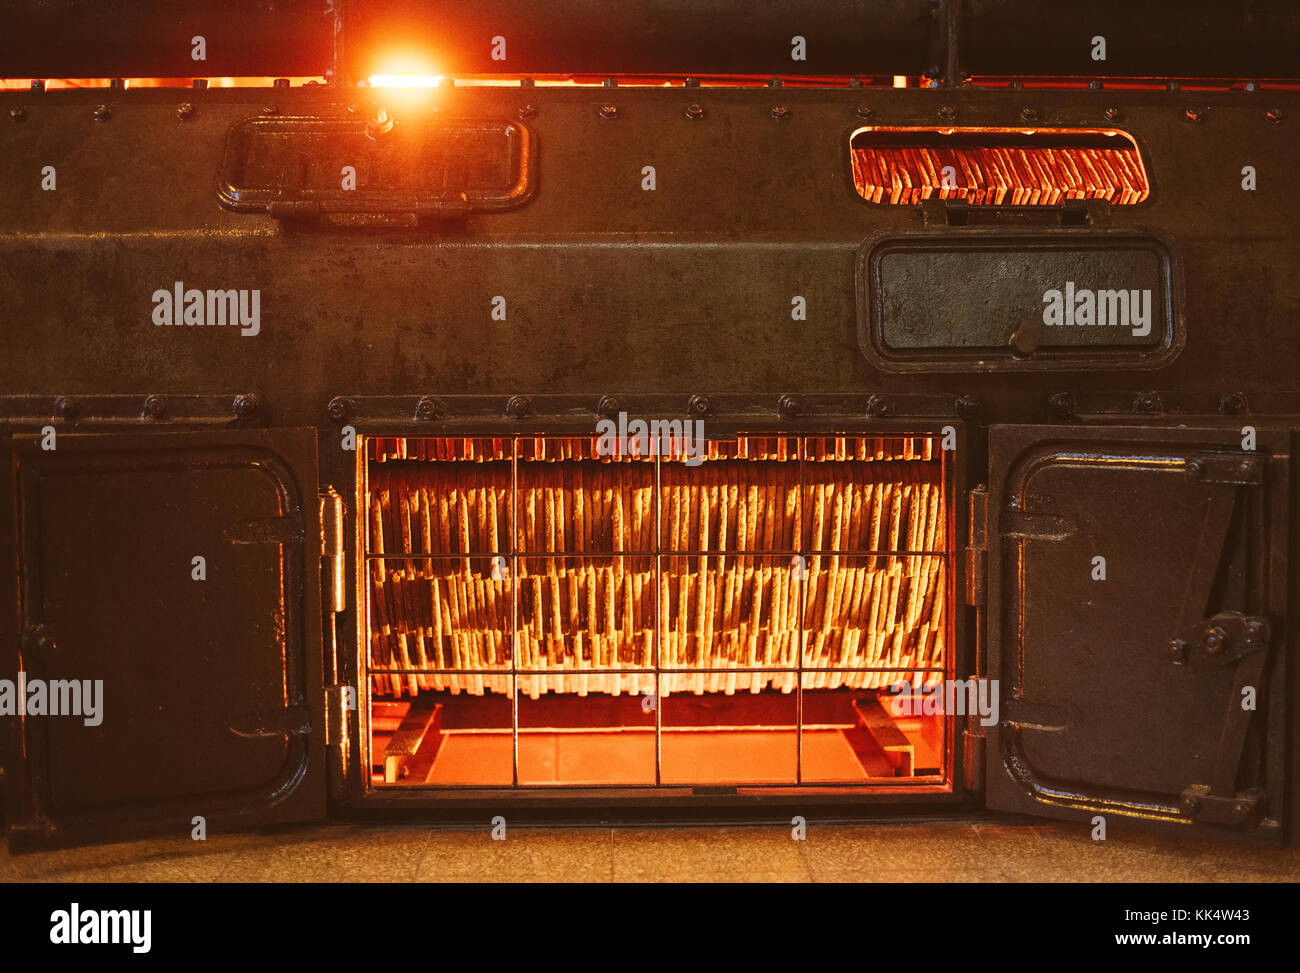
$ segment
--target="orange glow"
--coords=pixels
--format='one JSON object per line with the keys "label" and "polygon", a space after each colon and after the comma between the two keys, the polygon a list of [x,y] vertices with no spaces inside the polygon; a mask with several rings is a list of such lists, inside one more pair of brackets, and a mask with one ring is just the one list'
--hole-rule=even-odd
{"label": "orange glow", "polygon": [[370,87],[389,88],[410,88],[435,87],[445,79],[440,75],[392,74],[376,74],[369,78]]}

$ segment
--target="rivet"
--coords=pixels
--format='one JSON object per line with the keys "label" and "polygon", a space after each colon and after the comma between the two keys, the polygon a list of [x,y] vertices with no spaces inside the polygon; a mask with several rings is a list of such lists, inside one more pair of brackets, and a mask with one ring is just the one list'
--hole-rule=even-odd
{"label": "rivet", "polygon": [[181,103],[177,109],[177,117],[181,120],[190,120],[194,115],[194,106],[190,103]]}
{"label": "rivet", "polygon": [[700,119],[704,117],[704,109],[699,104],[690,104],[685,111],[685,117],[689,119],[696,120]]}
{"label": "rivet", "polygon": [[687,414],[697,418],[709,415],[711,411],[711,403],[708,397],[704,395],[697,394],[691,396],[687,404]]}
{"label": "rivet", "polygon": [[10,118],[16,122],[22,122],[27,116],[26,108],[22,106],[14,106],[10,108],[8,113]]}
{"label": "rivet", "polygon": [[783,394],[780,398],[777,405],[778,411],[784,418],[795,418],[801,413],[802,403],[798,396],[791,394]]}
{"label": "rivet", "polygon": [[445,414],[445,407],[441,400],[434,397],[424,396],[417,401],[415,409],[415,419],[423,421],[429,421],[440,418]]}
{"label": "rivet", "polygon": [[1121,118],[1121,110],[1116,106],[1110,106],[1105,109],[1104,116],[1108,121],[1115,122]]}
{"label": "rivet", "polygon": [[166,414],[166,401],[164,397],[157,395],[150,395],[146,397],[143,408],[143,417],[151,419],[160,419]]}
{"label": "rivet", "polygon": [[864,120],[871,118],[874,113],[873,108],[867,105],[859,105],[856,109],[856,116]]}
{"label": "rivet", "polygon": [[1032,107],[1027,106],[1022,109],[1020,113],[1022,120],[1029,122],[1033,122],[1039,119],[1039,111]]}
{"label": "rivet", "polygon": [[256,394],[241,394],[234,397],[232,408],[236,417],[243,419],[252,418],[258,411],[261,404]]}
{"label": "rivet", "polygon": [[949,105],[939,106],[938,113],[939,118],[945,120],[950,121],[956,119],[957,115],[956,109],[952,106]]}
{"label": "rivet", "polygon": [[602,118],[611,119],[616,118],[618,113],[618,109],[616,105],[607,103],[600,107],[599,113]]}
{"label": "rivet", "polygon": [[511,418],[518,419],[522,419],[528,416],[532,410],[532,403],[529,397],[521,395],[515,395],[508,400],[506,406],[506,414]]}
{"label": "rivet", "polygon": [[606,419],[615,419],[622,410],[622,406],[620,401],[617,397],[610,395],[603,395],[597,403],[596,410],[597,414]]}
{"label": "rivet", "polygon": [[790,109],[786,106],[776,106],[771,109],[771,114],[774,119],[779,120],[787,119],[790,115]]}
{"label": "rivet", "polygon": [[92,116],[95,121],[102,122],[107,120],[111,115],[111,110],[107,105],[101,104],[95,107],[92,111]]}
{"label": "rivet", "polygon": [[885,399],[878,395],[872,394],[868,400],[866,407],[867,416],[875,418],[887,416],[890,412],[890,407],[888,403]]}
{"label": "rivet", "polygon": [[60,397],[55,400],[54,407],[57,416],[63,419],[71,419],[75,417],[76,411],[76,406],[72,399],[65,397]]}
{"label": "rivet", "polygon": [[341,421],[347,418],[349,411],[349,404],[346,398],[340,397],[334,397],[329,402],[327,408],[327,413],[330,418],[335,421]]}

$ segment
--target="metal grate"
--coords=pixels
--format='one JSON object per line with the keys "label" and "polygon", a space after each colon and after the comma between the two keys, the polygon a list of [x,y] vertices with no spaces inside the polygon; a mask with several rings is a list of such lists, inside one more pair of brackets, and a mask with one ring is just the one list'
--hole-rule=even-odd
{"label": "metal grate", "polygon": [[663,712],[672,698],[746,695],[770,702],[798,737],[796,780],[803,782],[804,696],[826,690],[876,690],[905,681],[919,687],[942,678],[948,663],[949,532],[944,454],[932,436],[745,436],[709,443],[694,467],[675,443],[660,454],[601,456],[594,437],[374,438],[366,440],[368,643],[366,674],[376,699],[502,695],[510,701],[515,783],[519,783],[520,704],[565,695],[654,696],[655,784],[662,782]]}

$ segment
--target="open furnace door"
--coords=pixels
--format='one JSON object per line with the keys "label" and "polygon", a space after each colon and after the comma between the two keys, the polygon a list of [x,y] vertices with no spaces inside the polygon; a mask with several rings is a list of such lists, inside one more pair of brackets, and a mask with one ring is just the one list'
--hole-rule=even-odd
{"label": "open furnace door", "polygon": [[1283,789],[1283,685],[1289,445],[1287,435],[1259,429],[1254,451],[1243,450],[1242,425],[1219,429],[995,426],[990,428],[988,676],[1000,682],[1001,718],[988,732],[986,797],[989,807],[1091,822],[1096,816],[1133,818],[1174,830],[1261,839],[1280,839]]}
{"label": "open furnace door", "polygon": [[[190,836],[200,816],[211,830],[321,817],[325,809],[322,695],[316,441],[314,429],[99,434],[62,431],[52,443],[40,435],[12,437],[3,487],[13,516],[14,558],[4,559],[5,590],[18,596],[8,607],[1,679],[22,680],[25,713],[7,720],[9,824],[12,847],[154,835]],[[44,693],[43,713],[34,712],[37,687]]]}

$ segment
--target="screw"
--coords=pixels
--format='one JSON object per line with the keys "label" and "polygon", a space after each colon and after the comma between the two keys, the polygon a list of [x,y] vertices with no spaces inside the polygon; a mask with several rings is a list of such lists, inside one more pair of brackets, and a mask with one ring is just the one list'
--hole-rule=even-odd
{"label": "screw", "polygon": [[178,106],[176,114],[180,120],[188,120],[192,118],[194,114],[194,106],[190,103],[183,103]]}
{"label": "screw", "polygon": [[613,104],[605,104],[600,107],[599,113],[602,118],[611,119],[615,118],[617,116],[618,112],[617,106]]}
{"label": "screw", "polygon": [[1222,415],[1236,415],[1245,411],[1246,407],[1246,401],[1244,396],[1239,393],[1226,393],[1220,396],[1219,403],[1219,410]]}
{"label": "screw", "polygon": [[1200,108],[1190,107],[1185,110],[1184,115],[1185,119],[1191,122],[1196,123],[1203,121],[1204,113]]}
{"label": "screw", "polygon": [[92,116],[95,121],[102,122],[107,120],[111,115],[111,111],[107,105],[101,104],[95,107],[92,111]]}
{"label": "screw", "polygon": [[782,395],[778,402],[777,408],[780,415],[785,418],[793,418],[799,415],[802,407],[802,403],[798,396],[786,393]]}
{"label": "screw", "polygon": [[166,409],[166,401],[164,397],[157,395],[148,395],[145,400],[143,410],[143,417],[156,420],[161,418],[165,415]]}
{"label": "screw", "polygon": [[1282,111],[1278,108],[1271,108],[1266,113],[1266,118],[1273,123],[1280,123],[1284,116]]}
{"label": "screw", "polygon": [[443,404],[438,398],[424,396],[417,401],[415,409],[415,416],[416,420],[429,421],[439,418],[446,413]]}
{"label": "screw", "polygon": [[260,405],[258,397],[254,394],[240,394],[235,397],[232,404],[233,411],[236,417],[243,419],[251,418],[258,412]]}
{"label": "screw", "polygon": [[790,113],[790,109],[786,106],[776,106],[771,109],[771,116],[777,120],[783,120],[789,117]]}
{"label": "screw", "polygon": [[510,398],[506,405],[506,413],[510,418],[519,419],[525,418],[532,412],[532,404],[529,397],[520,395],[515,395]]}
{"label": "screw", "polygon": [[75,417],[76,410],[75,403],[70,399],[66,397],[60,397],[55,400],[54,407],[57,416],[63,419],[71,419]]}
{"label": "screw", "polygon": [[1205,637],[1204,644],[1207,654],[1216,655],[1223,651],[1227,644],[1228,640],[1227,633],[1222,629],[1217,627],[1210,630]]}
{"label": "screw", "polygon": [[614,419],[622,410],[621,402],[617,397],[609,395],[603,395],[597,403],[596,412],[603,418],[610,419]]}
{"label": "screw", "polygon": [[538,111],[533,104],[525,104],[519,108],[518,113],[521,120],[525,120],[534,117]]}
{"label": "screw", "polygon": [[1157,413],[1161,410],[1161,404],[1159,396],[1155,393],[1150,391],[1144,391],[1137,394],[1134,399],[1133,406],[1133,412],[1150,414]]}
{"label": "screw", "polygon": [[955,120],[957,116],[956,109],[952,106],[948,105],[944,105],[938,108],[938,115],[940,119],[948,121]]}
{"label": "screw", "polygon": [[873,114],[873,110],[872,107],[865,105],[859,105],[856,110],[856,116],[864,120],[871,118]]}
{"label": "screw", "polygon": [[709,415],[711,411],[711,402],[707,396],[697,394],[692,396],[689,400],[687,406],[687,411],[688,415],[699,418]]}
{"label": "screw", "polygon": [[8,113],[10,118],[16,122],[21,122],[26,118],[27,114],[25,107],[21,106],[15,106],[10,108]]}
{"label": "screw", "polygon": [[1027,106],[1021,110],[1021,117],[1024,121],[1029,122],[1036,121],[1039,117],[1039,112],[1035,108]]}
{"label": "screw", "polygon": [[704,117],[704,110],[699,104],[690,104],[685,111],[685,117],[689,119],[699,119]]}
{"label": "screw", "polygon": [[1104,116],[1108,121],[1117,122],[1121,117],[1121,110],[1116,106],[1109,106],[1104,111]]}
{"label": "screw", "polygon": [[1077,402],[1072,392],[1056,392],[1049,397],[1049,404],[1053,411],[1059,415],[1066,417],[1075,415],[1077,411]]}
{"label": "screw", "polygon": [[873,394],[868,400],[866,410],[868,417],[883,417],[889,414],[890,410],[888,402],[881,397]]}
{"label": "screw", "polygon": [[346,419],[349,413],[349,403],[345,398],[339,397],[334,397],[329,402],[327,408],[327,414],[332,420],[339,421]]}

